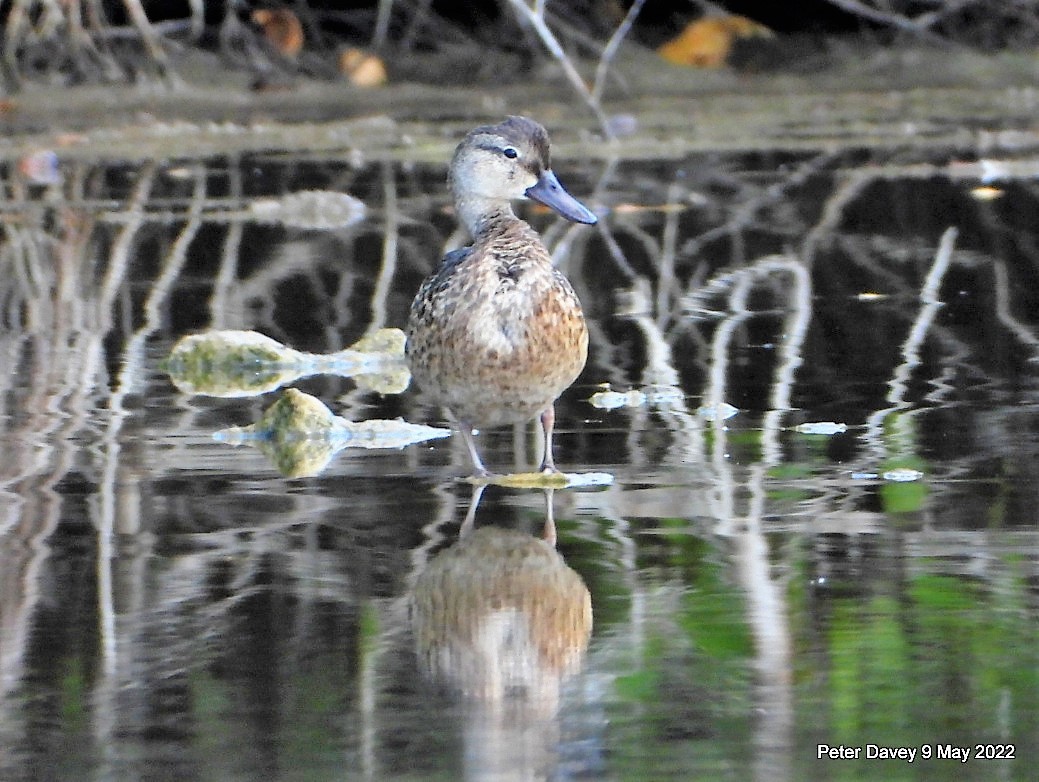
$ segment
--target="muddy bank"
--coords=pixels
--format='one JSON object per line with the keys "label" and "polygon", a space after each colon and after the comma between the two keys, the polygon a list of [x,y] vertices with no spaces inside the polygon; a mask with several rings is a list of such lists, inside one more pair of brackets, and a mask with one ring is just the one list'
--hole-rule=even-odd
{"label": "muddy bank", "polygon": [[945,50],[914,50],[853,53],[806,72],[739,73],[731,70],[706,71],[668,66],[648,52],[632,48],[619,58],[602,108],[619,130],[619,139],[605,142],[594,117],[553,64],[544,65],[528,79],[511,79],[508,84],[465,87],[398,82],[369,91],[334,82],[299,79],[272,91],[250,91],[247,74],[221,70],[217,62],[204,59],[182,64],[179,88],[150,85],[62,88],[33,85],[3,100],[0,109],[0,161],[43,148],[56,150],[64,159],[170,159],[264,151],[348,152],[368,159],[443,160],[464,128],[509,112],[535,115],[553,130],[562,156],[645,158],[668,158],[705,150],[730,151],[797,149],[837,150],[862,147],[1021,148],[1037,144],[1033,122],[1039,94],[1034,86],[1039,66],[1031,56],[1008,54],[989,56]]}

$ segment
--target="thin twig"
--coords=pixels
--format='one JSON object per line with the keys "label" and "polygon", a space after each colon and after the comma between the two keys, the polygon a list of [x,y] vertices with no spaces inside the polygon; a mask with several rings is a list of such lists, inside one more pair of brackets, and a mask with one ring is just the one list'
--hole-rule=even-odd
{"label": "thin twig", "polygon": [[382,169],[385,225],[382,260],[372,295],[371,302],[372,317],[366,333],[370,334],[385,326],[387,311],[387,303],[395,273],[397,260],[400,216],[397,201],[397,192],[393,166],[384,163]]}
{"label": "thin twig", "polygon": [[516,13],[533,27],[544,45],[560,64],[568,79],[595,115],[606,138],[611,140],[616,139],[599,102],[592,94],[581,76],[544,19],[544,0],[536,0],[533,9],[521,0],[509,0]]}
{"label": "thin twig", "polygon": [[153,27],[139,0],[122,0],[128,15],[137,29],[142,40],[144,46],[156,66],[161,77],[169,86],[178,86],[179,81],[171,68],[160,38]]}
{"label": "thin twig", "polygon": [[902,31],[910,33],[926,41],[948,45],[949,41],[933,33],[917,22],[902,15],[884,12],[870,6],[858,0],[827,0],[832,4],[849,13],[867,20],[892,27]]}
{"label": "thin twig", "polygon": [[610,38],[603,52],[596,70],[595,80],[591,93],[592,99],[600,104],[609,68],[623,40],[629,32],[646,0],[634,0],[625,17]]}
{"label": "thin twig", "polygon": [[384,47],[388,36],[389,27],[392,15],[393,0],[379,0],[378,4],[376,21],[371,42],[371,48],[378,50]]}

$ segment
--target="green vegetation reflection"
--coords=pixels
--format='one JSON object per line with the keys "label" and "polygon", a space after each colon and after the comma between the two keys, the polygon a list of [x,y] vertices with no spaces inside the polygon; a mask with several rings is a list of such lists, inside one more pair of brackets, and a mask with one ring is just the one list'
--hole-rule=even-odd
{"label": "green vegetation reflection", "polygon": [[[1039,762],[1034,738],[1039,730],[1039,645],[1026,583],[1011,562],[1010,575],[1003,574],[996,585],[928,571],[912,575],[898,593],[839,599],[828,618],[823,665],[807,673],[801,712],[802,725],[812,726],[813,738],[833,745],[915,747],[951,744],[973,749],[977,743],[1011,743],[1016,749],[1014,761],[978,761],[969,769],[950,768],[948,759],[920,764],[918,769],[892,769],[892,779],[951,778],[952,772],[966,779],[1021,778],[1005,764],[1021,772]],[[843,771],[834,765],[834,779],[857,779],[863,770],[849,764]]]}
{"label": "green vegetation reflection", "polygon": [[710,542],[677,530],[648,540],[644,552],[651,560],[642,564],[654,575],[655,584],[642,587],[634,597],[644,632],[625,658],[616,665],[623,672],[614,679],[610,719],[612,746],[618,747],[611,762],[618,779],[679,778],[704,778],[705,771],[714,771],[729,779],[738,768],[750,773],[754,725],[752,661],[755,651],[741,591],[731,582],[724,563],[716,559],[717,551]]}

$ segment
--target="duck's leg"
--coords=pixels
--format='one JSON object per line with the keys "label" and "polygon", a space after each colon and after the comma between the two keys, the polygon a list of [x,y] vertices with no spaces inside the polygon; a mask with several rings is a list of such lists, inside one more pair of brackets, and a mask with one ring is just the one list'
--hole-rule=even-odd
{"label": "duck's leg", "polygon": [[544,454],[540,469],[544,473],[556,473],[558,471],[554,464],[552,439],[554,427],[554,405],[550,405],[540,414],[540,420],[544,435]]}
{"label": "duck's leg", "polygon": [[465,518],[459,530],[459,539],[463,538],[472,532],[475,527],[475,518],[476,512],[487,484],[482,483],[474,486],[470,505]]}
{"label": "duck's leg", "polygon": [[555,548],[557,540],[557,535],[554,517],[554,505],[553,501],[554,493],[554,489],[545,489],[546,518],[543,530],[543,539],[551,546]]}
{"label": "duck's leg", "polygon": [[464,421],[459,421],[458,426],[459,430],[468,449],[476,476],[485,477],[491,475],[485,467],[479,455],[475,440],[473,433],[473,427],[468,423]]}

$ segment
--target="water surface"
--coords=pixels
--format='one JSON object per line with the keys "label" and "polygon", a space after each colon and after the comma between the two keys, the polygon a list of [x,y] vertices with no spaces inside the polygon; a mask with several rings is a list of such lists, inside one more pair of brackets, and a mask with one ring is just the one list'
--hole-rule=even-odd
{"label": "water surface", "polygon": [[[210,329],[254,329],[300,351],[340,351],[374,328],[403,325],[413,292],[456,236],[439,165],[353,162],[338,154],[238,155],[130,166],[102,161],[64,164],[58,184],[30,185],[8,166],[2,217],[2,472],[0,476],[0,766],[6,779],[402,780],[435,779],[1028,779],[1039,758],[1039,532],[1036,521],[1039,434],[1036,191],[1026,178],[991,175],[992,165],[958,149],[910,157],[886,150],[837,153],[694,154],[678,160],[556,162],[560,178],[603,216],[599,227],[571,227],[526,204],[521,213],[543,231],[586,306],[592,335],[588,368],[557,406],[557,464],[569,473],[609,473],[611,485],[559,490],[551,497],[560,560],[587,585],[594,620],[587,646],[555,625],[535,632],[557,657],[525,647],[519,628],[539,627],[538,610],[575,600],[530,578],[525,605],[500,612],[471,652],[433,653],[408,618],[417,588],[449,593],[426,576],[457,539],[473,497],[464,447],[454,437],[388,450],[343,449],[315,476],[286,479],[259,449],[214,441],[214,431],[251,423],[279,394],[219,399],[178,392],[159,365],[180,336]],[[415,389],[389,396],[363,390],[348,378],[317,375],[292,383],[350,420],[391,419],[446,426]],[[474,523],[540,540],[547,524],[544,491],[488,486]],[[348,193],[365,204],[360,220],[333,228],[276,208],[306,190]],[[534,427],[481,433],[484,460],[502,471],[526,472],[538,463]],[[508,567],[481,553],[462,572],[493,578]],[[883,748],[916,753],[909,759],[869,759]],[[819,757],[822,744],[858,759]],[[965,746],[972,758],[939,757]]]}

